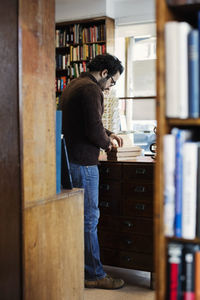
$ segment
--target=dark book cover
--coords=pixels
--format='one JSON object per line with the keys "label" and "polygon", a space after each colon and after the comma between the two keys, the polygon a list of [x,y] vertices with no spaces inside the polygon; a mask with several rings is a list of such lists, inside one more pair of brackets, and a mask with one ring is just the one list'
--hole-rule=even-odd
{"label": "dark book cover", "polygon": [[71,174],[69,162],[67,149],[65,139],[63,135],[62,136],[62,151],[61,168],[61,182],[63,189],[72,189],[73,187],[72,179]]}
{"label": "dark book cover", "polygon": [[197,29],[193,29],[189,32],[188,39],[188,71],[189,91],[189,117],[192,118],[198,118],[199,116],[200,109],[199,104],[199,34]]}
{"label": "dark book cover", "polygon": [[182,259],[183,263],[182,274],[181,279],[182,277],[182,299],[185,300],[194,300],[195,298],[195,253],[197,250],[197,246],[193,244],[185,244],[183,250],[183,254]]}
{"label": "dark book cover", "polygon": [[181,290],[181,283],[182,263],[182,251],[183,247],[182,244],[174,243],[170,243],[168,246],[168,251],[167,272],[167,299],[174,300],[181,300],[182,293]]}

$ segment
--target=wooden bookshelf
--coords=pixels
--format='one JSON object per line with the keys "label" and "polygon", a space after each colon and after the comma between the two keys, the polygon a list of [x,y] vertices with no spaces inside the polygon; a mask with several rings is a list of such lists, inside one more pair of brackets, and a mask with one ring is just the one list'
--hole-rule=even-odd
{"label": "wooden bookshelf", "polygon": [[156,281],[156,300],[162,300],[166,299],[166,280],[167,282],[166,273],[166,249],[169,241],[185,243],[189,242],[196,243],[200,243],[200,239],[188,240],[173,238],[166,238],[164,235],[163,208],[164,198],[163,194],[164,189],[163,178],[163,164],[164,160],[163,151],[163,136],[168,133],[173,127],[195,128],[199,128],[200,124],[200,119],[170,119],[165,117],[165,58],[164,35],[164,26],[167,21],[172,20],[185,21],[190,23],[191,25],[196,26],[197,15],[197,11],[200,10],[200,5],[190,5],[171,7],[173,6],[168,7],[165,0],[156,0],[157,35],[157,103],[156,107],[157,113],[157,156],[156,161],[155,184],[154,218],[155,234],[155,247]]}
{"label": "wooden bookshelf", "polygon": [[67,22],[57,23],[56,26],[56,85],[56,96],[60,95],[67,84],[74,78],[78,77],[81,72],[86,71],[86,66],[87,62],[94,58],[96,55],[101,54],[108,52],[109,53],[114,54],[114,20],[108,17],[98,17],[98,18],[79,20],[75,20]]}

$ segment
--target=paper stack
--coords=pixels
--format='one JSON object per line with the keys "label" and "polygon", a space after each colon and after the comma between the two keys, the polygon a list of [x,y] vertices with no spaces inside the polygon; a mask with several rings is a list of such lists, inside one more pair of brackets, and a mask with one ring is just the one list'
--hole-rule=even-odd
{"label": "paper stack", "polygon": [[117,161],[124,160],[130,160],[137,156],[139,156],[141,155],[142,149],[140,147],[136,146],[133,146],[129,147],[117,147],[112,149],[111,151],[107,152],[107,160],[113,160]]}

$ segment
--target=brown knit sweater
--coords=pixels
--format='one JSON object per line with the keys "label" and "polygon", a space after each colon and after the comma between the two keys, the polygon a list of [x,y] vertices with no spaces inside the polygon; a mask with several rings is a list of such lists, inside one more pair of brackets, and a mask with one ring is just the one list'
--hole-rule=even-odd
{"label": "brown knit sweater", "polygon": [[80,77],[71,81],[71,82],[65,89],[61,97],[61,103],[63,114],[63,121],[62,123],[63,131],[66,141],[68,152],[70,162],[76,163],[82,165],[97,165],[99,153],[100,148],[107,150],[110,143],[109,135],[112,133],[105,129],[102,123],[102,116],[104,108],[104,99],[102,91],[94,77],[89,73],[81,73]]}

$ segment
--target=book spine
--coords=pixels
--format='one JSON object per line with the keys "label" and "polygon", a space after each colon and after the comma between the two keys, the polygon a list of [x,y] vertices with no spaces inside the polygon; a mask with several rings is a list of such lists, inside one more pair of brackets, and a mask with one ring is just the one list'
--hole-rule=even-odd
{"label": "book spine", "polygon": [[167,22],[165,25],[165,53],[166,75],[166,116],[174,118],[179,116],[178,105],[177,101],[178,97],[177,83],[178,73],[177,65],[178,55],[178,46],[177,42],[178,36],[178,22],[174,21],[170,21],[172,22]]}
{"label": "book spine", "polygon": [[181,280],[180,276],[182,271],[182,259],[181,261],[182,255],[182,248],[183,248],[181,244],[170,243],[168,246],[168,254],[167,273],[167,299],[174,300],[181,300]]}
{"label": "book spine", "polygon": [[198,163],[197,170],[197,201],[196,218],[196,237],[200,238],[200,144],[198,144],[198,152],[197,165]]}
{"label": "book spine", "polygon": [[195,250],[196,246],[194,245],[187,244],[184,246],[183,253],[183,269],[182,276],[181,276],[183,280],[182,283],[182,287],[183,299],[186,300],[195,300],[195,255]]}
{"label": "book spine", "polygon": [[182,238],[189,239],[194,239],[196,235],[196,205],[197,183],[197,158],[198,144],[194,142],[186,142],[183,146],[183,196],[182,201],[183,199],[182,208]]}
{"label": "book spine", "polygon": [[169,134],[164,136],[164,158],[165,156],[164,165],[164,213],[165,235],[168,236],[172,236],[174,235],[174,231],[175,203],[175,179],[174,181],[175,175],[175,136],[171,134]]}
{"label": "book spine", "polygon": [[195,300],[200,300],[200,279],[199,281],[200,277],[200,251],[198,250],[195,254]]}
{"label": "book spine", "polygon": [[199,116],[199,111],[200,107],[199,106],[199,49],[198,51],[199,43],[199,37],[198,30],[194,29],[189,33],[188,38],[188,70],[189,90],[189,117],[194,118],[198,118]]}
{"label": "book spine", "polygon": [[178,90],[179,116],[181,118],[187,118],[188,116],[189,111],[188,104],[189,103],[188,98],[188,35],[191,29],[191,27],[188,23],[184,22],[180,22],[178,28],[178,58],[178,62],[177,60],[178,66],[178,87],[177,85]]}

